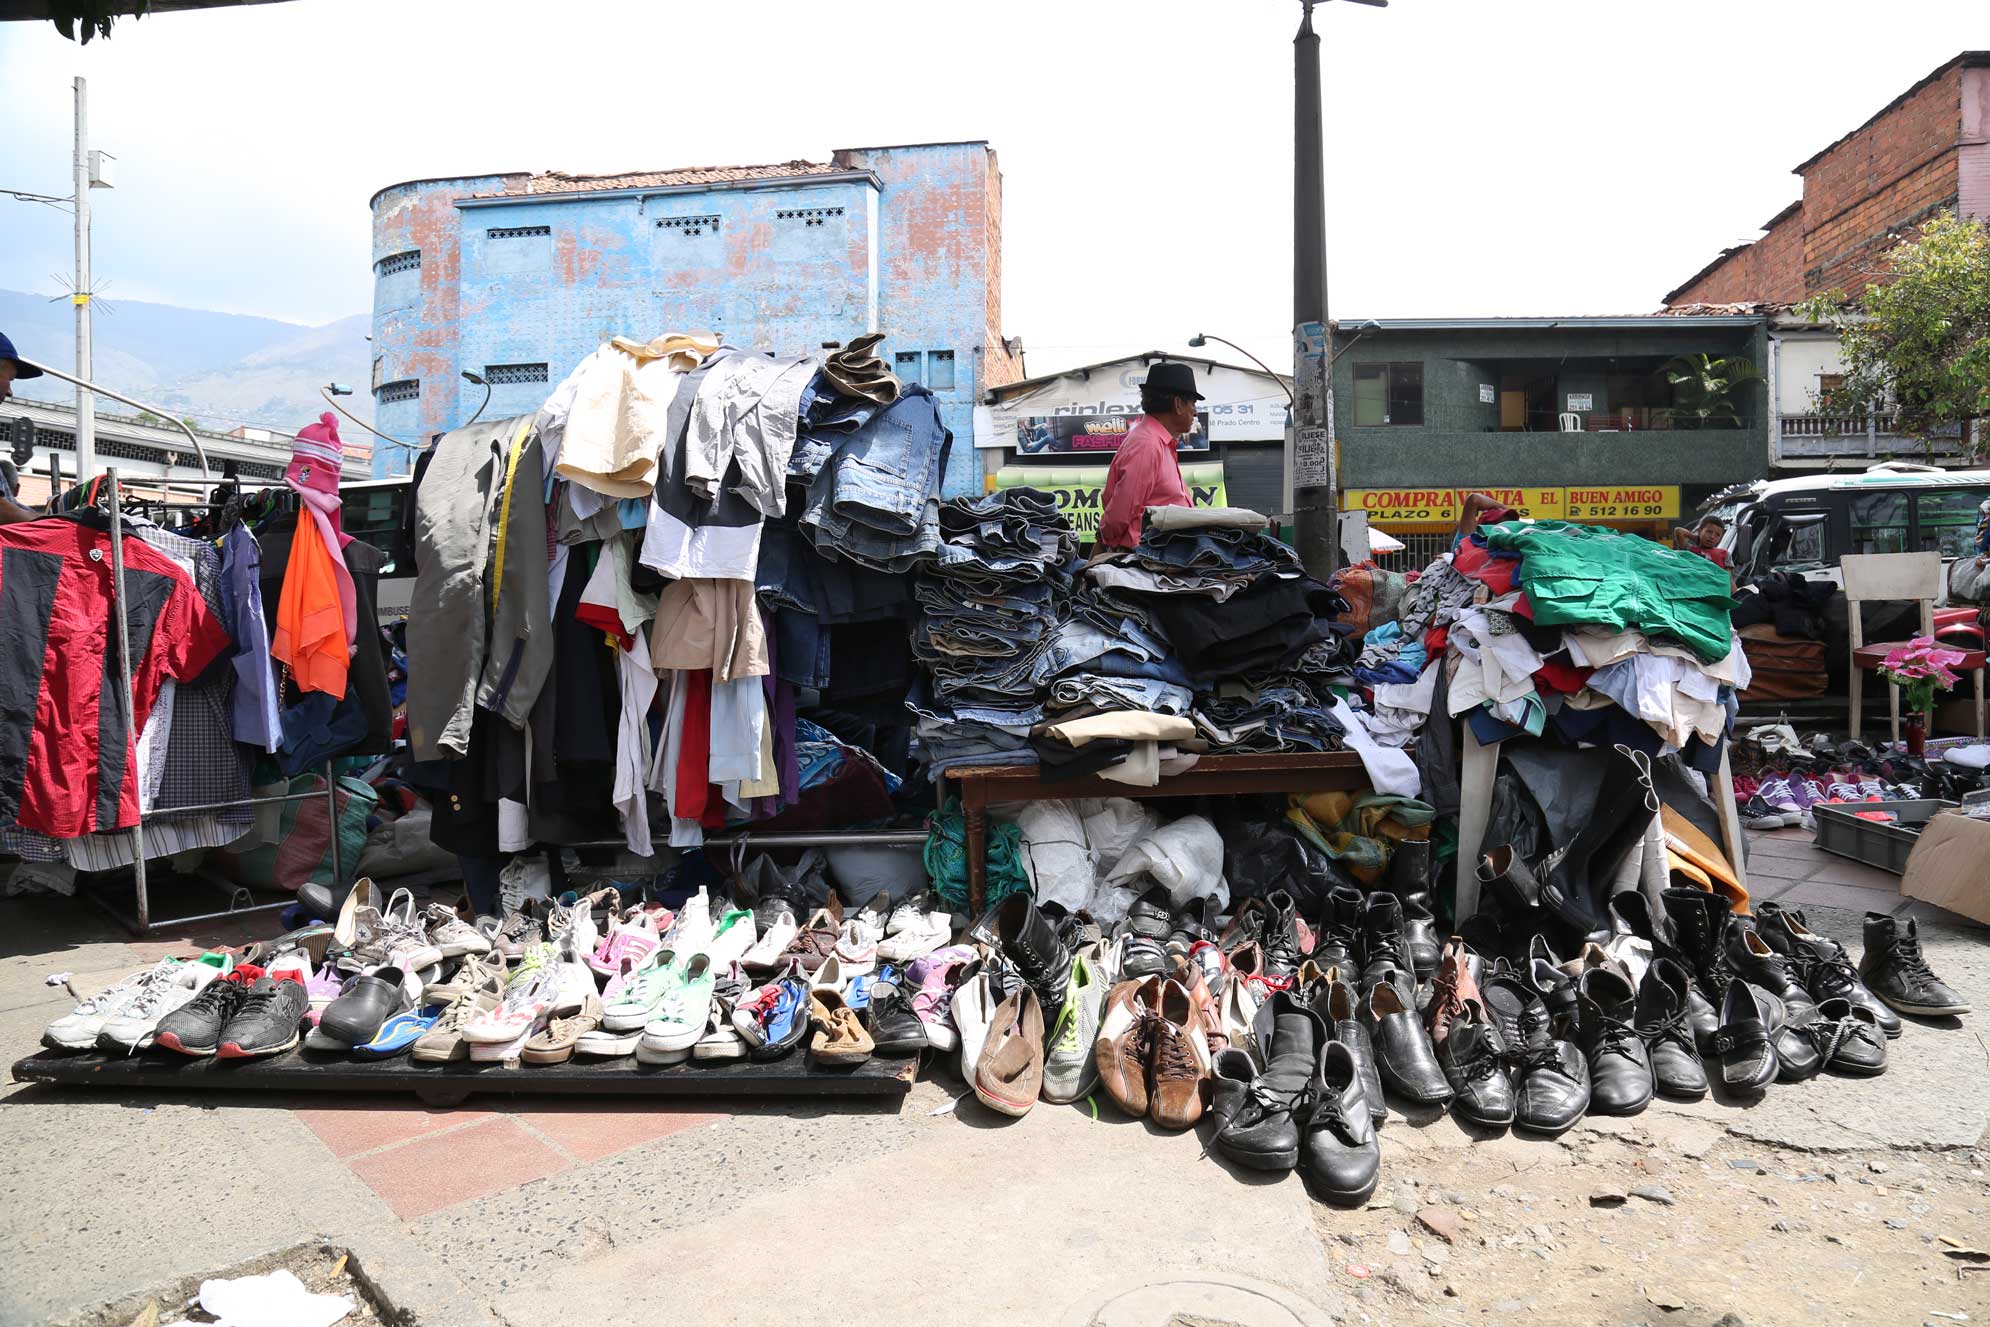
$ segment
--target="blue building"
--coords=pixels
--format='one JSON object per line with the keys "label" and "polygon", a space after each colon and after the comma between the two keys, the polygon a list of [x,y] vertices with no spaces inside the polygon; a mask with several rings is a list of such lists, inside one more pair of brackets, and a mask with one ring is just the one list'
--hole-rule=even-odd
{"label": "blue building", "polygon": [[[486,418],[527,412],[596,345],[618,334],[647,339],[663,331],[714,330],[736,346],[813,353],[872,329],[888,333],[883,351],[903,380],[921,382],[937,395],[956,440],[945,481],[948,495],[983,491],[982,461],[973,444],[973,406],[984,390],[1021,378],[1020,347],[1001,336],[1001,180],[995,152],[984,141],[837,150],[828,161],[603,175],[497,174],[413,181],[386,187],[371,198],[375,279],[372,386],[376,425],[384,434],[421,442],[472,417],[485,393],[461,374],[478,373],[493,387]],[[372,458],[378,477],[410,470],[408,452],[383,443]]]}

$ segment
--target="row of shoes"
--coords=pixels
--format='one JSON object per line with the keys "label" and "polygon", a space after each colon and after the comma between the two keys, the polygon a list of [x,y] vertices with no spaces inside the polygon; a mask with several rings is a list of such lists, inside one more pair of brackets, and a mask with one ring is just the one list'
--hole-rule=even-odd
{"label": "row of shoes", "polygon": [[1735,797],[1744,826],[1765,831],[1784,827],[1815,827],[1815,806],[1918,800],[1923,794],[1918,784],[1889,782],[1873,775],[1842,771],[1794,771],[1782,776],[1771,774],[1761,778],[1735,777]]}

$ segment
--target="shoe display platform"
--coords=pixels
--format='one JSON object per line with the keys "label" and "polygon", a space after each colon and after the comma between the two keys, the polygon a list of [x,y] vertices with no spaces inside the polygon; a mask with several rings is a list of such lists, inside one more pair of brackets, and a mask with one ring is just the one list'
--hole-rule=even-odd
{"label": "shoe display platform", "polygon": [[851,1069],[817,1069],[800,1052],[772,1062],[660,1066],[643,1065],[632,1057],[508,1068],[501,1064],[430,1064],[399,1057],[369,1062],[297,1049],[265,1059],[237,1060],[186,1057],[162,1051],[130,1055],[44,1050],[12,1064],[13,1081],[114,1090],[167,1089],[207,1092],[227,1090],[287,1092],[411,1092],[426,1105],[448,1107],[478,1093],[587,1095],[718,1096],[903,1096],[917,1073],[918,1058],[873,1058]]}

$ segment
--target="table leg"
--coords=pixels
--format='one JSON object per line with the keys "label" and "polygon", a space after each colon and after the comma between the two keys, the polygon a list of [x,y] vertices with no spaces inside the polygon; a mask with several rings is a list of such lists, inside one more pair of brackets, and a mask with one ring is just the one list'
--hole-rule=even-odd
{"label": "table leg", "polygon": [[1726,851],[1736,881],[1745,895],[1749,889],[1744,857],[1745,839],[1734,794],[1731,766],[1726,745],[1723,743],[1720,766],[1710,791],[1716,803]]}
{"label": "table leg", "polygon": [[985,794],[980,780],[969,778],[962,783],[963,807],[967,844],[970,921],[979,917],[985,909],[986,871],[986,807]]}
{"label": "table leg", "polygon": [[1986,712],[1985,673],[1990,670],[1990,662],[1985,665],[1973,671],[1972,675],[1973,683],[1975,718],[1975,736],[1980,743],[1986,738]]}
{"label": "table leg", "polygon": [[1461,723],[1461,777],[1458,854],[1456,864],[1454,904],[1455,919],[1459,924],[1477,912],[1479,898],[1478,861],[1486,846],[1483,842],[1488,825],[1499,750],[1498,744],[1483,746],[1478,742],[1469,722]]}

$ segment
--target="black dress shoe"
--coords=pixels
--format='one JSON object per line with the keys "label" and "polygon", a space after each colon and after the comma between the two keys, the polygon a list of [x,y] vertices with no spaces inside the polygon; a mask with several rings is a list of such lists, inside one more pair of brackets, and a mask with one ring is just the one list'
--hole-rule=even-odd
{"label": "black dress shoe", "polygon": [[1884,1072],[1887,1066],[1887,1038],[1871,1010],[1841,997],[1823,1001],[1818,1007],[1819,1019],[1815,1026],[1825,1058],[1825,1067],[1832,1071],[1855,1076],[1873,1076]]}
{"label": "black dress shoe", "polygon": [[1815,1001],[1791,972],[1788,962],[1765,942],[1752,923],[1736,918],[1731,920],[1726,940],[1729,961],[1736,975],[1761,990],[1775,996],[1791,1011],[1814,1005]]}
{"label": "black dress shoe", "polygon": [[1531,959],[1524,971],[1524,980],[1541,1000],[1548,1014],[1551,1036],[1573,1040],[1580,1023],[1580,998],[1575,980],[1557,966],[1550,965],[1545,959]]}
{"label": "black dress shoe", "polygon": [[1379,1144],[1356,1066],[1346,1044],[1335,1041],[1322,1046],[1313,1086],[1313,1104],[1302,1124],[1299,1166],[1308,1187],[1326,1201],[1338,1206],[1360,1206],[1373,1194],[1379,1175]]}
{"label": "black dress shoe", "polygon": [[1267,896],[1260,942],[1264,950],[1266,975],[1278,983],[1289,983],[1296,971],[1301,958],[1295,901],[1287,891],[1279,890]]}
{"label": "black dress shoe", "polygon": [[1465,1000],[1460,1013],[1448,1025],[1446,1036],[1437,1045],[1437,1057],[1455,1094],[1450,1111],[1456,1117],[1487,1128],[1504,1128],[1514,1123],[1518,1101],[1507,1068],[1500,1031],[1477,1000]]}
{"label": "black dress shoe", "polygon": [[1745,981],[1732,980],[1723,998],[1719,1031],[1716,1040],[1723,1081],[1729,1088],[1739,1092],[1759,1092],[1776,1080],[1779,1070],[1776,1050],[1771,1041],[1768,1023],[1756,1001],[1754,992]]}
{"label": "black dress shoe", "polygon": [[1646,1046],[1656,1090],[1670,1098],[1697,1099],[1705,1096],[1710,1088],[1687,1011],[1689,984],[1683,967],[1667,956],[1653,959],[1638,990],[1634,1021],[1639,1036]]}
{"label": "black dress shoe", "polygon": [[1653,1073],[1647,1049],[1635,1026],[1635,994],[1628,980],[1605,968],[1592,968],[1579,979],[1580,1041],[1589,1069],[1592,1114],[1636,1115],[1650,1103],[1654,1090]]}
{"label": "black dress shoe", "polygon": [[1864,947],[1858,973],[1872,993],[1898,1012],[1920,1016],[1952,1016],[1970,1012],[1971,1005],[1943,983],[1930,968],[1922,954],[1916,922],[1868,912],[1864,922]]}
{"label": "black dress shoe", "polygon": [[1354,1059],[1369,1113],[1378,1130],[1387,1119],[1387,1106],[1370,1033],[1359,1017],[1358,1002],[1352,987],[1342,979],[1322,983],[1312,999],[1313,1008],[1323,1018],[1331,1036],[1347,1046]]}
{"label": "black dress shoe", "polygon": [[1516,1097],[1515,1127],[1553,1136],[1570,1129],[1587,1111],[1590,1095],[1586,1061],[1574,1044],[1551,1036],[1551,1018],[1538,991],[1522,977],[1510,971],[1495,971],[1480,987],[1489,1018],[1499,1029],[1508,1073]]}
{"label": "black dress shoe", "polygon": [[1362,965],[1360,985],[1365,990],[1378,981],[1388,981],[1395,986],[1405,1006],[1414,1009],[1416,1001],[1415,969],[1405,927],[1402,902],[1393,895],[1377,892],[1369,895],[1365,902],[1362,919]]}
{"label": "black dress shoe", "polygon": [[1362,917],[1366,898],[1360,890],[1338,885],[1328,892],[1311,959],[1322,971],[1338,967],[1345,977],[1351,980],[1358,976]]}
{"label": "black dress shoe", "polygon": [[1385,979],[1373,983],[1359,1013],[1369,1030],[1379,1074],[1385,1084],[1410,1101],[1425,1104],[1443,1104],[1452,1098],[1453,1092],[1437,1059],[1429,1037],[1412,1004],[1403,1000],[1397,988]]}
{"label": "black dress shoe", "polygon": [[1413,899],[1403,899],[1403,929],[1414,973],[1419,981],[1427,981],[1435,971],[1442,947],[1434,916],[1427,906]]}
{"label": "black dress shoe", "polygon": [[1785,1083],[1801,1082],[1817,1075],[1823,1067],[1825,1056],[1823,1035],[1828,1030],[1817,1027],[1819,1017],[1815,1004],[1785,1005],[1781,999],[1760,988],[1750,985],[1751,990],[1778,1060],[1778,1081]]}
{"label": "black dress shoe", "polygon": [[863,1021],[875,1044],[875,1052],[882,1056],[903,1056],[916,1054],[928,1046],[925,1025],[914,1010],[911,999],[897,982],[878,982],[871,985],[871,998],[863,1013]]}
{"label": "black dress shoe", "polygon": [[1220,1139],[1226,1129],[1251,1099],[1260,1070],[1249,1052],[1231,1045],[1213,1055],[1210,1081],[1210,1100],[1207,1118],[1215,1122],[1215,1131],[1212,1137]]}
{"label": "black dress shoe", "polygon": [[1899,1016],[1866,987],[1842,945],[1809,929],[1800,910],[1785,908],[1771,900],[1760,906],[1758,930],[1765,942],[1789,959],[1793,973],[1818,1003],[1841,998],[1871,1011],[1886,1037],[1899,1037],[1904,1026]]}

